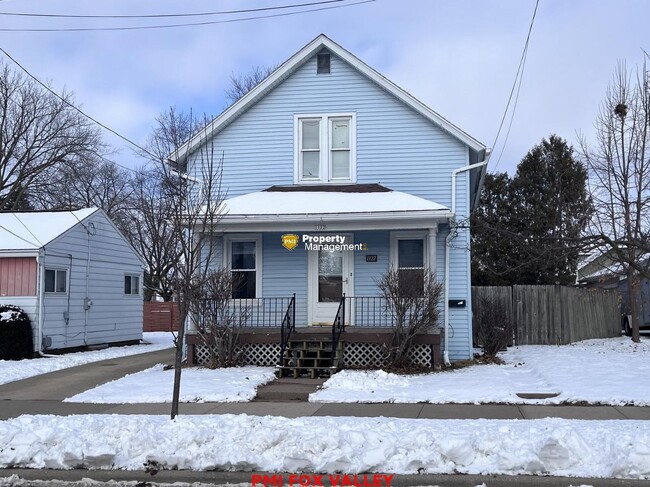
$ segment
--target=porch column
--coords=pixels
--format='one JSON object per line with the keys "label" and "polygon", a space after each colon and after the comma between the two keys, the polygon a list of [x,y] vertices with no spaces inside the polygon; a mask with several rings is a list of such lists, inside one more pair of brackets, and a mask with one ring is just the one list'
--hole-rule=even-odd
{"label": "porch column", "polygon": [[435,226],[428,229],[428,266],[430,272],[436,272],[436,250],[438,226],[437,223]]}

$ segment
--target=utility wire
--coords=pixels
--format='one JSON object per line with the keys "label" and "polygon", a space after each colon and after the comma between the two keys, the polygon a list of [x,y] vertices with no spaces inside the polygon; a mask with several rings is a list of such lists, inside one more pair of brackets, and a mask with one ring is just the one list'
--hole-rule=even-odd
{"label": "utility wire", "polygon": [[15,233],[12,231],[1,225],[0,224],[0,229],[4,230],[8,233],[31,245],[31,246],[38,247],[35,243],[28,240]]}
{"label": "utility wire", "polygon": [[[514,81],[510,93],[507,104],[505,109],[492,147],[495,148],[506,118],[515,90],[517,88],[517,93],[511,116],[510,126],[507,133],[509,134],[517,104],[521,82],[525,65],[530,38],[539,4],[539,0],[536,0],[534,11],[531,20],[526,39]],[[502,155],[505,149],[505,144],[507,141],[507,135],[499,156],[494,168],[496,170]]]}
{"label": "utility wire", "polygon": [[19,222],[34,238],[42,247],[43,245],[43,244],[36,236],[24,223],[18,216],[17,213],[13,212],[12,213],[13,215]]}
{"label": "utility wire", "polygon": [[[31,78],[53,95],[63,102],[69,107],[76,111],[85,117],[121,139],[133,146],[142,151],[156,160],[157,158],[155,155],[140,145],[117,132],[86,113],[82,110],[71,103],[53,90],[46,84],[41,81],[29,71],[6,51],[4,48],[0,47],[0,51],[9,59]],[[127,169],[134,170],[123,166],[119,166]]]}
{"label": "utility wire", "polygon": [[239,22],[282,17],[335,9],[370,3],[377,0],[362,0],[360,1],[338,5],[303,10],[295,12],[287,12],[275,14],[246,17],[234,19],[174,24],[143,26],[117,27],[79,28],[0,28],[0,32],[83,32],[106,31],[119,31],[142,30],[172,28],[234,23]]}
{"label": "utility wire", "polygon": [[38,13],[16,12],[0,12],[0,15],[26,17],[90,19],[130,19],[153,18],[193,17],[225,15],[278,10],[305,7],[317,5],[342,2],[346,0],[326,0],[314,2],[275,6],[236,10],[189,13],[163,14],[137,14],[133,15],[101,14],[90,15],[72,14],[52,14]]}

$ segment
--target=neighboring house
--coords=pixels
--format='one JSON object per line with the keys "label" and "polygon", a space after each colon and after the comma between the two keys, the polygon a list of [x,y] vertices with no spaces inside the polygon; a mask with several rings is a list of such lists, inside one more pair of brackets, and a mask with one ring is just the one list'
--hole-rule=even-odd
{"label": "neighboring house", "polygon": [[[472,355],[469,213],[477,201],[489,153],[485,146],[407,93],[326,36],[320,35],[279,67],[251,91],[213,120],[204,131],[169,157],[191,178],[202,178],[201,147],[209,143],[223,158],[221,185],[227,190],[226,210],[216,228],[217,264],[237,273],[244,281],[234,297],[240,300],[255,300],[250,326],[279,326],[290,298],[295,294],[295,322],[300,331],[313,325],[332,324],[345,302],[346,333],[384,323],[377,280],[391,268],[417,275],[431,268],[447,289],[441,308],[449,321],[443,327],[443,350],[451,360],[469,359]],[[356,249],[307,250],[305,243],[341,243],[358,245]],[[260,320],[256,310],[274,302],[283,311],[269,319]],[[191,329],[187,343],[197,343]],[[344,340],[350,340],[353,334],[345,333]]]}
{"label": "neighboring house", "polygon": [[142,338],[143,315],[142,278],[144,262],[101,209],[90,208],[74,211],[0,213],[0,303],[17,305],[24,309],[30,317],[34,331],[35,352],[102,344],[137,342]]}
{"label": "neighboring house", "polygon": [[[621,298],[620,302],[621,326],[626,335],[631,336],[632,332],[631,325],[631,311],[628,280],[623,269],[623,265],[615,261],[609,254],[596,251],[584,257],[578,264],[576,281],[579,286],[615,290],[619,291]],[[642,278],[640,282],[640,330],[645,331],[650,330],[650,279]],[[641,255],[639,259],[647,264],[648,256]]]}

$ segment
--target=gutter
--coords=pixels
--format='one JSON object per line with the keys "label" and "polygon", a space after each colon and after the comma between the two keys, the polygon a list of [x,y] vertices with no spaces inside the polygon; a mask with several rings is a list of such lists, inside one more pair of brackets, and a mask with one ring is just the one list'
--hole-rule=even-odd
{"label": "gutter", "polygon": [[449,356],[448,343],[449,313],[449,262],[451,241],[455,238],[456,218],[456,183],[458,174],[463,172],[482,167],[487,165],[490,155],[490,150],[484,151],[484,157],[483,161],[474,164],[468,165],[455,169],[452,173],[451,183],[452,187],[452,199],[451,216],[449,220],[449,232],[446,238],[445,249],[445,268],[444,301],[444,343],[443,360],[446,366],[450,364]]}

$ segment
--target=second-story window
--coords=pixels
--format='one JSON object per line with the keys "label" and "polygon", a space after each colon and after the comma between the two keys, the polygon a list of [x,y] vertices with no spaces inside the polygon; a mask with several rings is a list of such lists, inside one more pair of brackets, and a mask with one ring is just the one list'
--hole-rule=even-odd
{"label": "second-story window", "polygon": [[295,183],[353,182],[356,180],[356,172],[354,150],[355,128],[355,114],[328,114],[326,115],[312,115],[296,116],[296,162]]}

